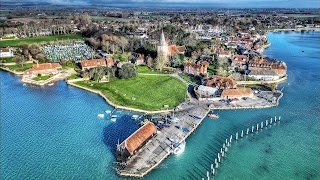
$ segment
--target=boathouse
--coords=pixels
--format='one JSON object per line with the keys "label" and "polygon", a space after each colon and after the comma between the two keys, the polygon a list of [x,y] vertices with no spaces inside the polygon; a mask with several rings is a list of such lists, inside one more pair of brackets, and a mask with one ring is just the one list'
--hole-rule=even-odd
{"label": "boathouse", "polygon": [[151,122],[148,122],[132,134],[125,140],[120,144],[117,147],[116,157],[118,161],[122,162],[126,162],[140,150],[148,141],[149,140],[156,134],[157,130],[156,126]]}

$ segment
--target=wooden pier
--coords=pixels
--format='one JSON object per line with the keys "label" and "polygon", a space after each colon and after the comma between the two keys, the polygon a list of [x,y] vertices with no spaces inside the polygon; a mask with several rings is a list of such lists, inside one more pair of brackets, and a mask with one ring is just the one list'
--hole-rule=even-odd
{"label": "wooden pier", "polygon": [[[193,104],[189,104],[189,105],[180,110],[175,112],[175,116],[181,120],[179,122],[171,124],[172,125],[168,128],[161,129],[147,144],[138,151],[138,153],[127,162],[126,165],[122,166],[117,169],[117,173],[122,176],[139,177],[143,177],[156,167],[173,152],[172,145],[174,143],[180,142],[184,141],[187,137],[191,135],[201,123],[206,116],[209,110],[206,105]],[[180,129],[179,129],[174,126],[178,126],[182,128],[186,128],[191,132],[184,132]],[[194,115],[202,119],[193,118],[188,115]],[[175,142],[171,142],[172,139]]]}

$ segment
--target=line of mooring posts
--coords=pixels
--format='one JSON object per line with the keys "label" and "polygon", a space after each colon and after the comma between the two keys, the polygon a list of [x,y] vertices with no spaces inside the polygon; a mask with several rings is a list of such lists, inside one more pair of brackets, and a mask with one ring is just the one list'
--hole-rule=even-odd
{"label": "line of mooring posts", "polygon": [[[217,153],[217,158],[214,159],[214,164],[211,164],[210,169],[210,171],[207,171],[206,178],[207,176],[207,180],[211,180],[210,179],[211,176],[215,176],[217,171],[219,167],[219,163],[221,163],[222,158],[224,158],[226,153],[231,145],[233,137],[233,135],[230,135],[230,138],[225,140],[225,143],[222,144],[222,148],[220,148],[220,152]],[[260,129],[263,129],[264,127],[264,122],[262,121],[261,123],[257,123],[256,127],[256,131],[260,130],[259,129],[259,125],[260,125]],[[274,121],[271,117],[270,121],[270,125],[272,125],[273,121],[275,123],[277,122],[277,118],[275,115]],[[235,140],[238,140],[239,136],[239,134],[237,131],[235,135]],[[251,132],[253,135],[255,127],[256,126],[252,126],[251,128]],[[241,133],[240,137],[243,138],[244,136],[244,130],[242,130]],[[265,127],[267,127],[269,123],[269,120],[266,120],[265,123]],[[250,127],[249,129],[248,127],[246,130],[246,135],[248,136]],[[279,116],[278,119],[279,122],[281,120],[281,116]],[[204,178],[202,178],[202,180],[206,179]]]}

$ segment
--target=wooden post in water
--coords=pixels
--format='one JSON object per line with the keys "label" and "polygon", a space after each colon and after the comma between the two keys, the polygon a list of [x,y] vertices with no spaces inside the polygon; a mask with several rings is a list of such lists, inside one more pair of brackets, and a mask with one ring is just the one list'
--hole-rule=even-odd
{"label": "wooden post in water", "polygon": [[274,122],[278,121],[277,120],[277,117],[275,116]]}
{"label": "wooden post in water", "polygon": [[270,126],[272,123],[272,117],[270,120]]}
{"label": "wooden post in water", "polygon": [[281,116],[279,116],[279,122],[281,120]]}
{"label": "wooden post in water", "polygon": [[222,151],[221,156],[224,157],[225,153],[226,152]]}
{"label": "wooden post in water", "polygon": [[253,134],[254,130],[254,126],[252,126],[252,129],[251,131]]}
{"label": "wooden post in water", "polygon": [[213,176],[215,174],[215,170],[213,166],[213,164],[211,164],[211,172]]}
{"label": "wooden post in water", "polygon": [[244,135],[243,129],[241,133],[241,138],[243,138],[243,133]]}
{"label": "wooden post in water", "polygon": [[220,164],[221,160],[221,157],[219,155],[218,157],[218,161]]}
{"label": "wooden post in water", "polygon": [[262,121],[260,126],[263,130],[263,123]]}
{"label": "wooden post in water", "polygon": [[247,136],[249,132],[249,128],[247,128],[246,134]]}
{"label": "wooden post in water", "polygon": [[266,120],[266,126],[268,126],[268,120]]}
{"label": "wooden post in water", "polygon": [[226,138],[226,143],[227,145],[228,141]]}
{"label": "wooden post in water", "polygon": [[236,140],[238,140],[238,131],[236,134]]}
{"label": "wooden post in water", "polygon": [[256,128],[258,132],[259,126],[259,125],[258,123],[256,127]]}
{"label": "wooden post in water", "polygon": [[217,164],[217,158],[215,158],[215,164]]}
{"label": "wooden post in water", "polygon": [[210,175],[208,174],[210,174],[208,170],[207,173],[207,180],[210,180]]}
{"label": "wooden post in water", "polygon": [[232,136],[231,134],[229,142],[231,143],[232,141]]}
{"label": "wooden post in water", "polygon": [[216,170],[217,168],[218,170],[219,165],[217,162],[215,165]]}
{"label": "wooden post in water", "polygon": [[223,145],[224,150],[226,146],[224,142]]}
{"label": "wooden post in water", "polygon": [[221,147],[220,152],[222,155],[223,150]]}
{"label": "wooden post in water", "polygon": [[213,177],[215,174],[215,169],[213,167],[212,172]]}
{"label": "wooden post in water", "polygon": [[226,148],[225,146],[225,152],[229,151],[228,150],[227,146]]}
{"label": "wooden post in water", "polygon": [[231,146],[230,145],[229,141],[227,144],[227,147]]}

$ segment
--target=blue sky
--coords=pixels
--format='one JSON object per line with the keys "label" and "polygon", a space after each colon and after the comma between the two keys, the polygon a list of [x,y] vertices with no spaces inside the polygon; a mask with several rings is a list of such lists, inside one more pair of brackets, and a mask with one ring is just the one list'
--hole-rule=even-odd
{"label": "blue sky", "polygon": [[[23,0],[23,2],[49,2],[54,4],[69,5],[75,4],[78,5],[87,5],[104,4],[104,5],[124,3],[133,4],[155,4],[153,3],[162,4],[205,4],[210,6],[225,7],[242,7],[240,8],[250,7],[265,8],[263,7],[280,8],[286,7],[289,8],[320,8],[320,0],[186,0],[129,0]],[[9,2],[18,1],[22,0],[0,0],[3,1]]]}

